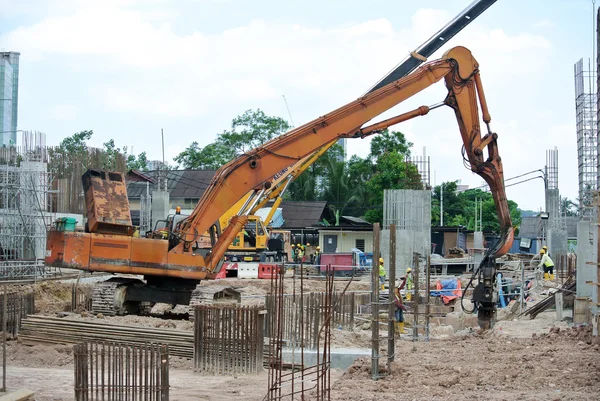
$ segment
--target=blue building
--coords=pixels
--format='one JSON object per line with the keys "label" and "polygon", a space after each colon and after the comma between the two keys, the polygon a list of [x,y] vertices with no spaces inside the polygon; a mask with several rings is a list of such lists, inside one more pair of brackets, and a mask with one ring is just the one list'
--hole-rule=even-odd
{"label": "blue building", "polygon": [[16,145],[16,141],[18,114],[18,94],[19,72],[19,59],[20,53],[16,52],[0,52],[0,129],[2,146],[7,146]]}

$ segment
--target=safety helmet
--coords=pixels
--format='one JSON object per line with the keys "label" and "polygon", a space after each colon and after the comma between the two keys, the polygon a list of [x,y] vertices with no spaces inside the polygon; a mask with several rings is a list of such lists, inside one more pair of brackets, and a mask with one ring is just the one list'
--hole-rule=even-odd
{"label": "safety helmet", "polygon": [[544,249],[543,248],[540,252],[540,254],[545,254],[546,253]]}
{"label": "safety helmet", "polygon": [[406,273],[411,273],[412,271],[412,270],[410,267],[406,269]]}
{"label": "safety helmet", "polygon": [[319,250],[320,250],[320,246],[317,246],[316,249]]}
{"label": "safety helmet", "polygon": [[383,263],[384,261],[384,260],[381,256],[379,259],[379,263]]}
{"label": "safety helmet", "polygon": [[542,248],[543,250],[547,250],[548,248],[548,247],[544,245]]}
{"label": "safety helmet", "polygon": [[310,244],[308,243],[305,245],[308,247],[310,247]]}
{"label": "safety helmet", "polygon": [[301,247],[302,246],[299,242],[297,245],[297,247]]}
{"label": "safety helmet", "polygon": [[294,248],[295,246],[295,244],[291,244],[291,247]]}

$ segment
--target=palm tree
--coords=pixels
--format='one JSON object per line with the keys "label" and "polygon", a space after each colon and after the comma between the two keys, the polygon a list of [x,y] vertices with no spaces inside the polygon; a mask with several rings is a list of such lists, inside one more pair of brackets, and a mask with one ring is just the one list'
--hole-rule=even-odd
{"label": "palm tree", "polygon": [[348,170],[347,163],[331,158],[326,161],[325,167],[326,171],[322,185],[322,199],[327,200],[333,212],[342,215],[349,210],[351,205],[360,203],[363,199],[364,189],[362,185],[353,185],[351,177]]}

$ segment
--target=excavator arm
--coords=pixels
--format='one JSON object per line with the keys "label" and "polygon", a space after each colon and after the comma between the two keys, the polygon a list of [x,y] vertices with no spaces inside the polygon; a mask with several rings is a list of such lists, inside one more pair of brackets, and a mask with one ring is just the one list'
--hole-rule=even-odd
{"label": "excavator arm", "polygon": [[[192,253],[191,244],[199,233],[205,232],[233,205],[253,189],[260,197],[270,188],[273,177],[279,172],[312,154],[322,147],[340,138],[362,136],[417,116],[426,114],[430,110],[425,106],[375,125],[377,129],[361,128],[369,121],[439,81],[445,79],[448,95],[443,103],[454,109],[463,141],[464,152],[472,170],[484,178],[492,189],[503,238],[495,248],[495,257],[504,255],[512,244],[513,232],[504,187],[502,166],[497,147],[497,135],[491,132],[489,126],[490,118],[479,74],[479,65],[469,50],[463,47],[455,47],[445,53],[441,59],[424,64],[410,74],[323,116],[274,139],[238,157],[218,170],[205,193],[190,216],[181,226],[178,235],[181,241],[169,250],[174,253]],[[209,254],[205,258],[205,265],[210,272],[215,268],[231,241],[248,220],[245,215],[234,216]],[[480,127],[478,102],[482,109],[483,119],[489,132],[482,136]],[[483,155],[486,148],[488,156]]]}

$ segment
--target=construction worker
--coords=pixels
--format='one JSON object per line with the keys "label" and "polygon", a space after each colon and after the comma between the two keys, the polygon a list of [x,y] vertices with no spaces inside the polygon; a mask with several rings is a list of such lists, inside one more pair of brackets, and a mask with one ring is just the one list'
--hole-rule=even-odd
{"label": "construction worker", "polygon": [[314,254],[314,263],[318,263],[319,261],[320,250],[320,246],[317,246]]}
{"label": "construction worker", "polygon": [[549,251],[548,252],[548,248],[545,244],[542,248],[545,252],[548,257],[551,257],[551,255]]}
{"label": "construction worker", "polygon": [[538,265],[538,268],[543,267],[544,275],[544,280],[549,280],[553,281],[554,280],[554,276],[553,272],[554,268],[554,263],[550,257],[543,248],[539,253],[543,256],[542,257]]}
{"label": "construction worker", "polygon": [[303,246],[299,243],[297,244],[297,248],[298,262],[303,262],[304,256],[304,250]]}
{"label": "construction worker", "polygon": [[410,302],[412,298],[412,294],[414,286],[413,279],[412,269],[410,267],[406,269],[406,277],[405,275],[406,283],[406,290],[407,288],[406,296],[406,300]]}
{"label": "construction worker", "polygon": [[404,324],[403,311],[406,311],[406,307],[403,302],[402,297],[401,291],[406,283],[407,279],[405,276],[402,282],[397,281],[394,291],[395,318],[396,322],[395,323],[396,334],[405,334],[404,328]]}
{"label": "construction worker", "polygon": [[384,285],[386,278],[386,272],[384,266],[384,259],[380,257],[379,260],[379,278],[381,286],[381,290],[383,290],[385,289]]}
{"label": "construction worker", "polygon": [[291,251],[292,261],[296,262],[296,251],[295,244],[291,244]]}

